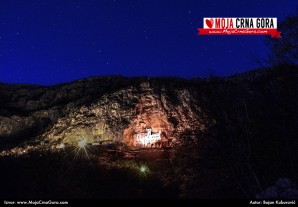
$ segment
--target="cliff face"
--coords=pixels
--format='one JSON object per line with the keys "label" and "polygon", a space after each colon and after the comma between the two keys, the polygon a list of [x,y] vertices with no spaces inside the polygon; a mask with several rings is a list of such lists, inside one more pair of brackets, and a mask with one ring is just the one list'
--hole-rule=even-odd
{"label": "cliff face", "polygon": [[103,77],[80,80],[70,84],[47,87],[24,85],[1,85],[0,97],[1,101],[0,118],[0,141],[2,145],[27,141],[38,140],[42,142],[76,144],[80,140],[85,139],[90,142],[95,141],[110,140],[124,142],[130,146],[133,134],[145,131],[146,127],[151,127],[154,132],[161,131],[163,141],[175,139],[186,130],[193,130],[205,131],[209,125],[206,113],[203,109],[202,104],[203,100],[198,89],[191,81],[173,78],[159,78],[155,79],[139,78],[125,78],[117,77]]}
{"label": "cliff face", "polygon": [[[115,190],[122,196],[126,192],[128,197],[141,190],[127,191],[131,186],[131,177],[136,176],[136,190],[140,187],[139,174],[135,173],[140,157],[126,156],[136,152],[146,162],[155,164],[156,169],[152,169],[161,176],[157,186],[167,186],[175,191],[179,188],[179,195],[191,198],[253,198],[257,195],[265,195],[262,191],[280,178],[286,177],[297,182],[298,160],[298,109],[298,67],[286,65],[279,67],[253,71],[225,78],[215,78],[186,80],[175,78],[126,78],[117,76],[89,78],[62,85],[46,87],[27,85],[18,85],[0,84],[0,156],[4,171],[3,190],[5,194],[9,187],[12,196],[22,183],[26,184],[19,194],[23,197],[23,193],[32,187],[32,180],[36,185],[32,193],[38,193],[47,186],[52,186],[51,194],[69,192],[69,189],[81,189],[73,197],[83,196],[82,192],[98,196],[98,185],[115,183],[112,193],[102,191],[111,197]],[[50,150],[61,147],[61,143],[77,146],[79,141],[84,139],[90,142],[98,142],[107,140],[132,145],[133,134],[144,132],[148,126],[155,132],[161,131],[162,140],[166,142],[170,140],[177,141],[173,150],[143,150],[137,151],[124,149],[119,159],[109,155],[108,150],[96,154],[91,165],[82,156],[70,179],[65,179],[59,175],[64,174],[66,163],[72,163],[73,147],[67,147],[63,150]],[[132,174],[115,173],[115,169],[124,167],[126,173],[128,162],[133,168]],[[89,179],[86,183],[74,183],[79,176]],[[43,174],[36,170],[36,165],[44,165]],[[82,189],[81,184],[95,186],[88,189]],[[109,174],[106,170],[112,166],[116,167]],[[153,185],[153,192],[160,188]],[[49,166],[57,166],[51,172]],[[47,183],[40,188],[45,179]],[[150,184],[153,179],[146,179]],[[10,180],[16,180],[14,185]],[[120,188],[121,181],[125,181]],[[94,149],[101,151],[100,147]]]}
{"label": "cliff face", "polygon": [[[16,85],[0,84],[0,147],[21,144],[25,142],[37,142],[58,144],[62,142],[76,145],[79,140],[85,139],[90,142],[109,140],[122,142],[131,145],[133,134],[144,132],[146,127],[151,127],[154,132],[161,131],[163,141],[178,139],[182,133],[189,132],[204,133],[214,126],[218,127],[215,133],[223,133],[219,130],[224,129],[224,133],[231,133],[237,129],[226,131],[242,122],[242,117],[248,117],[249,121],[255,124],[260,122],[259,131],[271,120],[273,124],[266,126],[269,130],[274,130],[279,123],[281,117],[291,125],[297,122],[297,86],[297,66],[291,66],[283,68],[268,70],[259,70],[226,78],[197,79],[187,80],[176,78],[126,78],[118,76],[106,77],[99,77],[84,79],[67,84],[46,87],[29,85]],[[278,118],[271,117],[274,113]]]}

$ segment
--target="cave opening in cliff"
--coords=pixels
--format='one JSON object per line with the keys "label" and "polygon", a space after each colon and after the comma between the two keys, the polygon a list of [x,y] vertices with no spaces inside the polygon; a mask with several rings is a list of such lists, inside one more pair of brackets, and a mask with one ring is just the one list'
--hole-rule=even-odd
{"label": "cave opening in cliff", "polygon": [[149,110],[151,111],[144,111],[136,116],[124,130],[123,133],[123,139],[126,144],[131,147],[159,148],[166,142],[167,142],[172,138],[174,129],[173,125],[169,121],[167,115],[160,111],[155,111]]}

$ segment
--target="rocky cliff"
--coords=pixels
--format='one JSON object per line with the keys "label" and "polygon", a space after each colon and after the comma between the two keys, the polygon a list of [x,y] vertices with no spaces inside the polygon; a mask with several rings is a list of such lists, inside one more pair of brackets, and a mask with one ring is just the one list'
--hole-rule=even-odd
{"label": "rocky cliff", "polygon": [[[76,145],[83,139],[89,142],[99,142],[109,140],[109,142],[120,142],[131,146],[133,134],[144,132],[148,126],[155,132],[161,131],[163,142],[176,141],[173,150],[161,149],[149,150],[141,163],[146,162],[155,164],[156,185],[151,184],[152,179],[148,179],[148,185],[153,192],[166,192],[171,188],[173,195],[192,198],[255,198],[256,195],[267,196],[267,188],[280,178],[288,178],[297,184],[298,156],[298,95],[298,67],[294,65],[284,65],[272,68],[261,69],[224,78],[211,77],[206,79],[196,79],[188,80],[176,78],[127,78],[119,76],[89,78],[65,84],[53,86],[16,85],[0,84],[0,160],[4,170],[2,194],[14,195],[17,188],[22,196],[35,183],[35,188],[27,195],[36,195],[49,186],[49,195],[68,195],[69,189],[78,189],[69,197],[88,196],[95,198],[102,196],[112,197],[116,189],[119,196],[128,197],[135,194],[130,192],[143,192],[131,187],[131,181],[135,181],[135,188],[140,189],[140,176],[134,172],[141,158],[123,156],[116,159],[105,151],[95,154],[87,171],[85,158],[77,159],[76,168],[68,174],[69,179],[60,176],[65,174],[65,166],[73,161],[73,146],[65,147],[65,150],[50,150],[63,145]],[[112,192],[97,188],[106,185],[114,185]],[[161,154],[167,159],[158,158],[151,160],[152,156]],[[72,182],[84,176],[88,181]],[[127,171],[127,163],[131,163],[132,171]],[[136,152],[126,147],[124,151]],[[167,196],[162,193],[156,193],[160,196]],[[36,165],[45,167],[36,169]],[[115,174],[115,170],[124,170]],[[93,147],[99,151],[101,147]],[[11,181],[17,179],[12,186]],[[143,155],[140,149],[139,155]],[[122,188],[118,187],[122,182]],[[22,188],[19,186],[31,186]],[[109,163],[108,167],[104,164]]]}
{"label": "rocky cliff", "polygon": [[[25,142],[36,141],[44,143],[64,143],[75,144],[82,139],[86,139],[91,142],[96,141],[112,140],[130,144],[133,134],[143,132],[146,127],[150,127],[155,131],[161,131],[163,140],[174,140],[186,131],[200,132],[204,133],[218,122],[225,125],[237,120],[236,114],[244,110],[248,110],[249,116],[253,117],[272,110],[282,110],[275,105],[285,103],[281,98],[285,98],[287,103],[293,106],[297,106],[297,66],[289,66],[281,69],[259,70],[226,78],[216,78],[187,80],[176,78],[127,78],[119,76],[89,78],[76,81],[71,83],[53,86],[18,85],[0,84],[0,142],[1,146],[13,145]],[[265,107],[263,111],[259,111],[260,107]],[[297,111],[291,117],[297,117]],[[270,104],[266,106],[261,103]]]}
{"label": "rocky cliff", "polygon": [[127,78],[114,76],[112,77],[101,77],[85,79],[67,84],[47,87],[27,85],[11,85],[1,84],[0,97],[0,141],[2,145],[14,143],[19,143],[37,140],[41,142],[77,144],[78,140],[85,139],[91,142],[95,141],[112,140],[130,144],[133,134],[145,131],[145,127],[151,127],[153,131],[162,131],[162,140],[173,140],[186,129],[203,131],[207,129],[210,124],[203,106],[204,98],[200,93],[200,89],[191,81],[175,78]]}

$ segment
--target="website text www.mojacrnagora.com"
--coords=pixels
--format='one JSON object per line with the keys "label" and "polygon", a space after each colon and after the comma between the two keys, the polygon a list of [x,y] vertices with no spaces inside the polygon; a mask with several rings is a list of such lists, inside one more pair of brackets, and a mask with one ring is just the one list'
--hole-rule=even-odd
{"label": "website text www.mojacrnagora.com", "polygon": [[4,200],[3,204],[10,205],[20,204],[20,205],[24,204],[35,205],[46,204],[44,205],[55,204],[53,205],[57,204],[59,205],[60,204],[68,204],[68,201],[60,201],[44,200]]}

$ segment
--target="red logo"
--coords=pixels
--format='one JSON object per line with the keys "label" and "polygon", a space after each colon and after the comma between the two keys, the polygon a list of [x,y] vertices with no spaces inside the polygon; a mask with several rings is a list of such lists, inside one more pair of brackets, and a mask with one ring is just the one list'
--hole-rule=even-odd
{"label": "red logo", "polygon": [[206,19],[205,21],[208,27],[211,28],[213,27],[214,20],[212,19],[208,20],[210,19]]}
{"label": "red logo", "polygon": [[280,32],[277,29],[277,18],[259,17],[261,18],[250,18],[240,17],[236,18],[224,17],[213,17],[209,18],[203,18],[203,28],[198,28],[199,35],[270,35],[274,38],[281,38]]}

